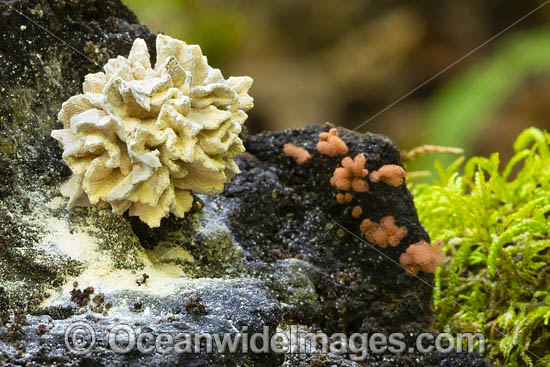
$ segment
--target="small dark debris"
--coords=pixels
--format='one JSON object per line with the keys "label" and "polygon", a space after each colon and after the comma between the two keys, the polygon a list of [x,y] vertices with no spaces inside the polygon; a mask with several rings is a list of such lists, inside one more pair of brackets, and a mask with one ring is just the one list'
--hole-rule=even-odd
{"label": "small dark debris", "polygon": [[326,355],[321,354],[314,356],[310,361],[310,366],[313,367],[327,367],[331,366],[331,362],[329,357]]}
{"label": "small dark debris", "polygon": [[83,50],[87,57],[92,60],[96,63],[100,65],[104,64],[108,61],[109,57],[108,50],[104,47],[100,47],[91,41],[86,41],[85,45]]}
{"label": "small dark debris", "polygon": [[33,294],[29,299],[28,304],[29,302],[29,306],[36,307],[40,305],[44,299],[44,296],[41,294]]}
{"label": "small dark debris", "polygon": [[48,331],[48,330],[46,326],[47,325],[41,324],[36,328],[36,334],[39,335],[43,335],[47,333]]}
{"label": "small dark debris", "polygon": [[135,303],[130,307],[130,311],[135,312],[142,312],[143,310],[143,305],[142,301],[139,301]]}
{"label": "small dark debris", "polygon": [[185,307],[186,311],[191,314],[198,316],[202,316],[207,314],[206,307],[205,305],[201,303],[202,299],[201,297],[190,297],[187,301]]}
{"label": "small dark debris", "polygon": [[20,359],[22,359],[26,351],[26,345],[24,341],[21,340],[16,343],[16,348],[17,352],[16,357]]}
{"label": "small dark debris", "polygon": [[17,324],[14,323],[9,326],[5,335],[5,340],[12,343],[17,341],[21,339],[24,333],[22,328],[21,325]]}
{"label": "small dark debris", "polygon": [[6,326],[8,323],[10,319],[10,316],[8,312],[6,311],[2,311],[4,312],[0,312],[0,327]]}
{"label": "small dark debris", "polygon": [[71,301],[75,302],[79,307],[83,307],[87,305],[89,303],[91,294],[95,293],[94,292],[94,288],[92,287],[88,287],[83,290],[78,289],[78,283],[74,281],[73,285],[74,289],[70,291],[71,296]]}
{"label": "small dark debris", "polygon": [[89,309],[93,312],[100,313],[104,313],[104,303],[105,297],[103,293],[98,293],[93,299],[94,304],[89,306]]}
{"label": "small dark debris", "polygon": [[149,278],[149,275],[145,273],[143,273],[143,274],[137,277],[136,282],[138,286],[142,286],[141,285],[146,283],[148,278]]}
{"label": "small dark debris", "polygon": [[30,325],[28,322],[26,318],[26,314],[22,311],[17,311],[14,315],[14,323],[22,326],[26,326]]}
{"label": "small dark debris", "polygon": [[103,304],[105,298],[103,293],[99,293],[93,298],[93,302],[97,304]]}

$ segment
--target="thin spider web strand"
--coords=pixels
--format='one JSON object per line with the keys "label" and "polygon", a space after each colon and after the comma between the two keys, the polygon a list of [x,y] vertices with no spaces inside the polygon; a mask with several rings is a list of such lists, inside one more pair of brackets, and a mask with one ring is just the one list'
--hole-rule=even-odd
{"label": "thin spider web strand", "polygon": [[485,46],[501,36],[506,32],[548,4],[550,0],[549,0],[522,17],[475,48],[454,62],[413,89],[408,92],[392,103],[381,110],[377,113],[354,128],[353,131],[356,131],[363,126],[373,120],[387,111],[408,97],[412,94],[443,74],[478,51]]}

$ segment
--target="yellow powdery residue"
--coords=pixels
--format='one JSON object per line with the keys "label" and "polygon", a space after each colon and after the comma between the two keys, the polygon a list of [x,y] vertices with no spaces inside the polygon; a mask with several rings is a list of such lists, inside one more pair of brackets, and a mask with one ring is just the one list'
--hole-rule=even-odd
{"label": "yellow powdery residue", "polygon": [[[134,290],[162,296],[170,294],[182,286],[185,280],[185,274],[179,265],[171,264],[153,263],[144,251],[139,251],[138,255],[145,266],[139,271],[120,269],[115,269],[110,254],[99,249],[96,241],[89,233],[94,233],[94,228],[87,227],[81,228],[73,228],[71,232],[67,223],[61,219],[49,217],[45,221],[45,227],[49,229],[49,233],[41,243],[53,243],[64,254],[73,259],[86,264],[86,268],[79,276],[68,278],[62,287],[51,291],[52,296],[44,302],[46,306],[62,303],[73,288],[73,283],[78,281],[79,287],[94,287],[96,294],[100,292],[107,293],[124,290]],[[136,277],[144,273],[148,274],[149,278],[146,283],[139,286],[136,282]],[[174,255],[181,255],[180,249],[174,251]]]}
{"label": "yellow powdery residue", "polygon": [[145,252],[149,259],[155,262],[178,261],[192,263],[196,261],[189,252],[180,247],[176,247],[170,246],[162,243],[158,245],[152,250],[145,249]]}
{"label": "yellow powdery residue", "polygon": [[67,201],[64,197],[60,196],[53,198],[52,200],[45,204],[48,209],[55,210],[59,209],[64,205],[65,205]]}

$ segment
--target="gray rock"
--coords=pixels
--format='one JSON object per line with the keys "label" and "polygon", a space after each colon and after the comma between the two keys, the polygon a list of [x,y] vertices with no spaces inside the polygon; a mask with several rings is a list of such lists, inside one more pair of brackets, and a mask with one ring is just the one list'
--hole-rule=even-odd
{"label": "gray rock", "polygon": [[[489,365],[476,354],[439,355],[370,355],[362,364],[334,353],[302,355],[239,353],[142,353],[135,350],[127,354],[116,353],[109,345],[108,336],[114,325],[127,324],[139,332],[179,334],[203,332],[224,333],[234,336],[247,326],[249,332],[282,332],[297,324],[304,331],[345,332],[401,331],[409,335],[430,330],[433,316],[430,307],[431,287],[407,275],[395,262],[409,243],[430,239],[418,220],[412,198],[405,186],[396,188],[372,183],[370,193],[356,194],[351,205],[337,205],[329,178],[341,159],[322,156],[314,150],[318,134],[330,126],[311,126],[305,129],[255,135],[245,140],[248,152],[237,160],[243,172],[217,197],[198,196],[192,213],[184,219],[165,218],[160,228],[150,229],[136,218],[117,216],[102,208],[65,209],[65,200],[59,195],[59,185],[71,175],[61,158],[61,151],[49,132],[59,126],[56,117],[62,102],[79,91],[85,74],[98,71],[107,58],[128,54],[133,39],[143,37],[153,51],[154,37],[119,0],[45,1],[15,1],[0,3],[0,182],[0,363],[4,365],[57,366],[101,365],[262,366],[304,365],[319,366],[384,366]],[[360,238],[359,221],[350,215],[352,205],[361,205],[367,217],[376,220],[391,214],[409,233],[398,247],[380,250]],[[340,130],[352,156],[361,153],[367,155],[369,171],[387,163],[399,164],[399,149],[385,137]],[[69,326],[84,321],[96,334],[95,349],[85,356],[69,352],[64,339]],[[282,154],[282,145],[288,141],[305,147],[314,155],[310,162],[301,166]],[[433,276],[420,275],[430,285]]]}

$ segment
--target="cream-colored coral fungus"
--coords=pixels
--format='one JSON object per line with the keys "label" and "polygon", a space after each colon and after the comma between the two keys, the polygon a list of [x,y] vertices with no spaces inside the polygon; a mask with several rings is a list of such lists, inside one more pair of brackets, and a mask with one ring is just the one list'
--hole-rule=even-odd
{"label": "cream-colored coral fungus", "polygon": [[199,47],[159,34],[156,40],[157,61],[153,69],[146,44],[143,39],[135,39],[128,58],[120,56],[109,60],[102,72],[87,75],[83,84],[83,93],[72,97],[64,103],[58,117],[65,129],[52,131],[52,136],[64,146],[63,158],[72,171],[74,176],[62,187],[62,194],[70,198],[68,207],[102,203],[108,203],[117,215],[129,210],[130,215],[137,216],[151,227],[159,227],[161,219],[172,213],[181,218],[191,208],[193,200],[191,192],[210,194],[220,193],[225,185],[239,170],[234,160],[235,156],[245,151],[239,134],[247,116],[245,112],[253,107],[253,99],[247,94],[253,80],[248,77],[231,77],[225,80],[220,70],[209,66]]}

